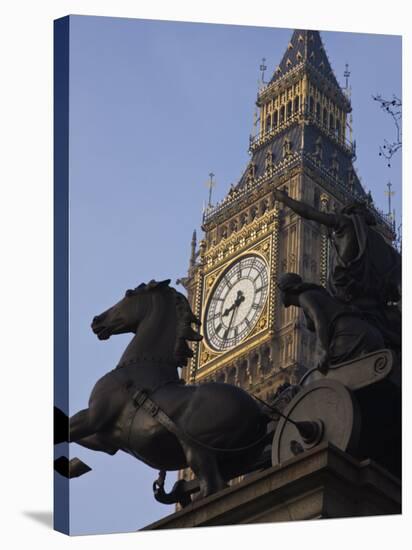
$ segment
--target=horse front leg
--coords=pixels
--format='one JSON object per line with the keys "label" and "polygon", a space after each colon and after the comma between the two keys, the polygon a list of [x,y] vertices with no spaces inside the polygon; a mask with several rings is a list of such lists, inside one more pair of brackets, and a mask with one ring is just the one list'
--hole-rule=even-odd
{"label": "horse front leg", "polygon": [[93,434],[93,435],[82,438],[76,441],[77,444],[82,446],[91,450],[103,452],[113,456],[120,449],[113,445],[100,434]]}
{"label": "horse front leg", "polygon": [[89,409],[83,409],[70,418],[62,411],[58,408],[54,406],[54,443],[57,444],[65,442],[77,442],[77,440],[93,435],[97,431],[94,423],[90,421]]}
{"label": "horse front leg", "polygon": [[67,415],[60,409],[54,405],[54,444],[59,444],[68,441],[69,431],[69,419]]}
{"label": "horse front leg", "polygon": [[92,421],[91,421],[89,408],[80,411],[75,414],[70,418],[69,423],[69,442],[77,442],[82,439],[93,435],[96,431],[96,427]]}
{"label": "horse front leg", "polygon": [[[90,471],[92,469],[77,457],[70,460],[65,456],[61,456],[54,461],[54,469],[61,475],[69,479],[78,477]],[[71,441],[71,421],[67,415],[57,407],[54,407],[54,443],[57,444]],[[85,411],[81,411],[72,417],[75,421],[74,425],[78,435],[88,430],[89,427],[85,425],[87,421]]]}

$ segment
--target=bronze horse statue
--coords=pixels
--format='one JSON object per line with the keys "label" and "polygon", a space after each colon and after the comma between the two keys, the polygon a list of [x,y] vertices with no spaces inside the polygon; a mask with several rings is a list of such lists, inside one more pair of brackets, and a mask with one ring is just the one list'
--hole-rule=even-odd
{"label": "bronze horse statue", "polygon": [[[185,296],[169,286],[170,280],[160,282],[152,281],[127,291],[120,301],[93,319],[91,328],[100,340],[105,340],[116,334],[133,333],[133,337],[123,354],[117,367],[98,380],[91,393],[88,407],[66,420],[66,434],[61,432],[55,442],[70,441],[93,450],[106,452],[112,455],[121,450],[134,456],[157,470],[177,470],[190,467],[199,480],[200,491],[196,498],[204,497],[226,487],[226,481],[237,474],[241,466],[253,463],[260,455],[267,442],[267,425],[270,420],[256,400],[241,388],[223,383],[186,384],[179,376],[178,367],[185,367],[192,352],[186,341],[199,341],[203,337],[192,328],[192,324],[199,326],[200,322],[194,315]],[[142,389],[152,408],[139,407],[137,402],[142,396]],[[171,428],[159,421],[160,413],[171,422]],[[90,470],[84,463],[82,473]]]}

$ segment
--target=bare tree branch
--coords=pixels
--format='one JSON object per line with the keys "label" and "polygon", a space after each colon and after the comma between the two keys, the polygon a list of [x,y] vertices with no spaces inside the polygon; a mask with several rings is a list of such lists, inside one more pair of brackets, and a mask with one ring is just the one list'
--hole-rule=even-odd
{"label": "bare tree branch", "polygon": [[401,125],[402,115],[402,101],[394,95],[392,100],[385,99],[380,94],[371,97],[380,104],[381,109],[388,113],[392,118],[394,122],[396,130],[396,139],[391,142],[384,140],[384,145],[380,146],[379,151],[379,156],[383,156],[388,162],[388,167],[390,167],[391,159],[402,146],[402,129]]}

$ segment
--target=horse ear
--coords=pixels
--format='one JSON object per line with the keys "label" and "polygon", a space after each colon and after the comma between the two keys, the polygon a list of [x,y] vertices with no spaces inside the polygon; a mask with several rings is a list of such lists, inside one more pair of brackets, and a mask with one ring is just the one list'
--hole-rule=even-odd
{"label": "horse ear", "polygon": [[154,280],[151,280],[146,286],[146,290],[152,290],[157,288],[161,288],[169,286],[171,279],[167,279],[167,280],[160,281],[158,282]]}

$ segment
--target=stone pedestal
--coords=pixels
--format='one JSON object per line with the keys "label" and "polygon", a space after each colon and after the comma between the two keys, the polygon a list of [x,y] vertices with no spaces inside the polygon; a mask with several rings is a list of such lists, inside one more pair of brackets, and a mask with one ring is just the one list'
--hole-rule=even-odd
{"label": "stone pedestal", "polygon": [[358,461],[329,444],[322,444],[279,465],[250,475],[240,483],[200,501],[145,527],[144,530],[170,529],[206,526],[216,526],[327,518],[352,517],[395,514],[401,514],[401,486],[400,481],[371,460]]}

